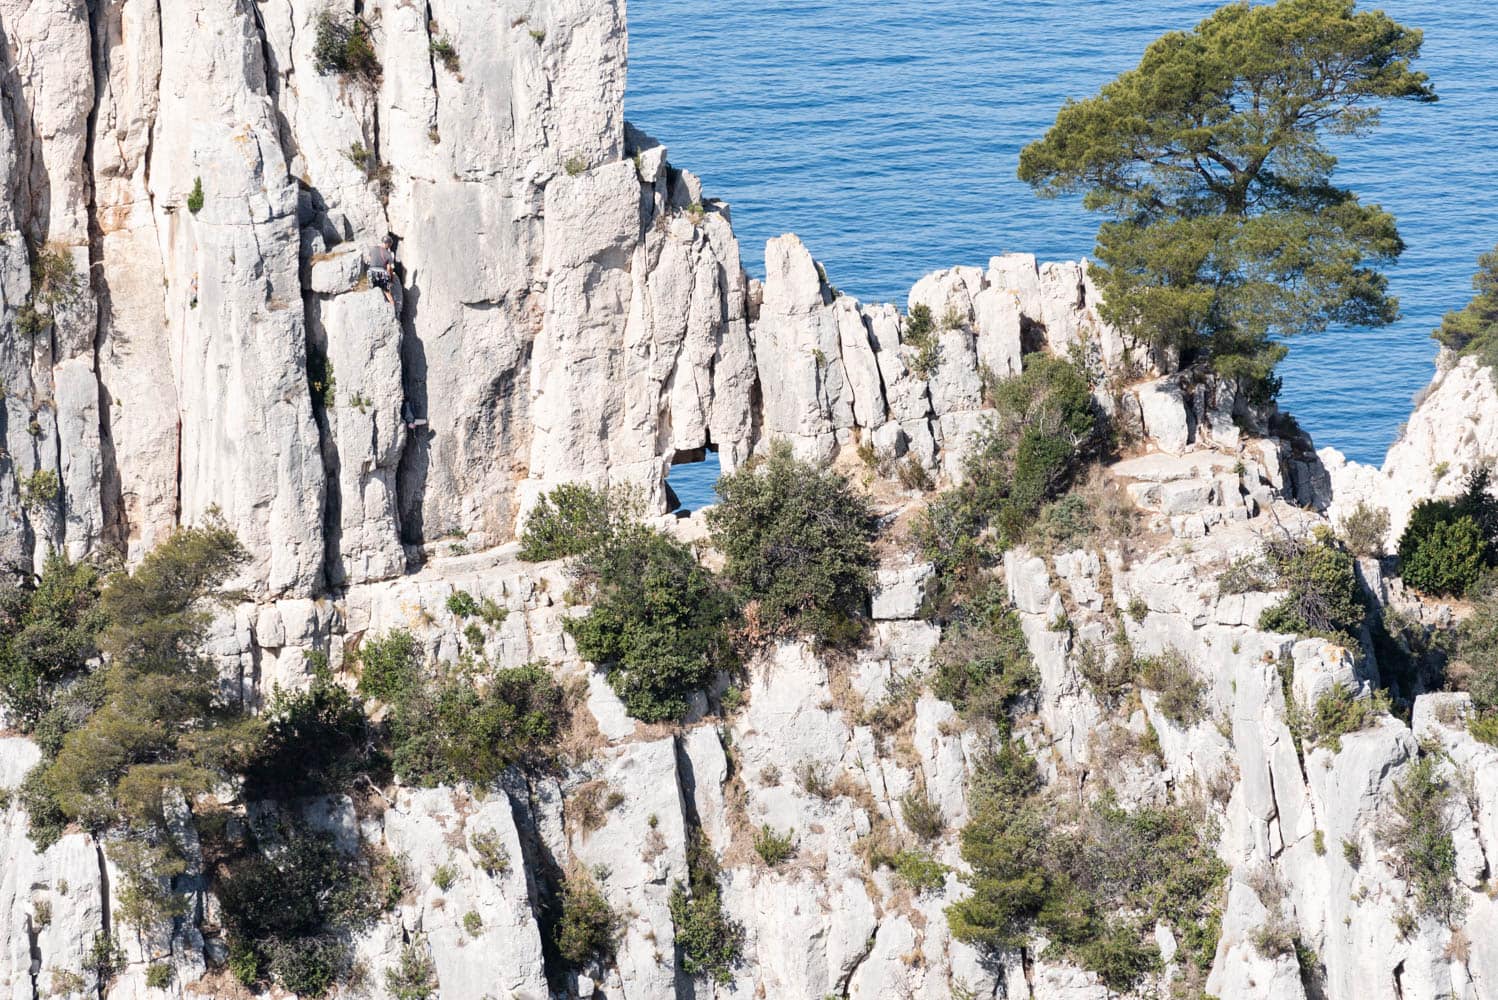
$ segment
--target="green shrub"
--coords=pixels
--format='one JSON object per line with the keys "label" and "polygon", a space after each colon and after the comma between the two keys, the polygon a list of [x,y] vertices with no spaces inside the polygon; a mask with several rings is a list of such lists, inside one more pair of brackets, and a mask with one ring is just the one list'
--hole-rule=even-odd
{"label": "green shrub", "polygon": [[1478,741],[1498,748],[1498,714],[1489,714],[1472,718],[1468,723],[1468,732]]}
{"label": "green shrub", "polygon": [[456,617],[463,618],[477,616],[480,612],[480,604],[468,591],[459,589],[450,594],[445,601],[447,610]]}
{"label": "green shrub", "polygon": [[561,916],[556,929],[556,941],[559,953],[566,962],[575,967],[580,967],[594,959],[612,957],[619,928],[619,921],[595,883],[586,874],[575,874],[566,878],[561,905]]}
{"label": "green shrub", "polygon": [[458,874],[456,868],[451,865],[444,864],[437,867],[434,873],[433,882],[439,890],[445,892],[451,888],[456,882]]}
{"label": "green shrub", "polygon": [[376,748],[376,734],[367,719],[361,701],[332,679],[324,657],[314,659],[313,681],[305,692],[288,692],[276,687],[263,714],[264,736],[244,767],[246,782],[245,795],[252,799],[339,793],[350,787],[359,775],[382,776],[385,764]]}
{"label": "green shrub", "polygon": [[119,868],[120,876],[116,891],[115,917],[121,923],[142,932],[149,932],[187,913],[187,899],[171,890],[171,880],[185,871],[186,863],[171,841],[164,839],[154,842],[141,838],[126,838],[112,842],[110,853]]}
{"label": "green shrub", "polygon": [[480,936],[483,930],[483,921],[481,915],[475,911],[468,911],[463,918],[463,925],[467,933],[472,937],[476,937]]}
{"label": "green shrub", "polygon": [[48,469],[38,469],[21,482],[21,499],[26,508],[34,512],[42,510],[52,505],[57,499],[61,490],[60,480],[56,472]]}
{"label": "green shrub", "polygon": [[519,557],[524,561],[538,562],[581,555],[599,548],[620,528],[637,521],[643,506],[637,493],[621,488],[600,489],[574,483],[561,485],[544,495],[526,517],[520,540]]}
{"label": "green shrub", "polygon": [[471,835],[470,844],[481,869],[491,876],[502,874],[510,869],[510,859],[501,837],[496,831],[481,831]]}
{"label": "green shrub", "polygon": [[486,597],[480,601],[478,613],[484,622],[492,628],[498,628],[508,619],[509,609],[499,605],[490,598]]}
{"label": "green shrub", "polygon": [[674,926],[676,943],[681,955],[681,968],[690,975],[707,977],[717,984],[725,986],[732,982],[732,969],[741,963],[745,928],[724,913],[718,878],[718,869],[711,850],[698,831],[689,835],[687,854],[690,888],[679,882],[674,884],[668,904]]}
{"label": "green shrub", "polygon": [[[588,168],[588,161],[582,155],[573,155],[568,157],[564,164],[564,168],[568,176],[573,177],[577,176],[585,172]],[[701,214],[699,205],[697,214]]]}
{"label": "green shrub", "polygon": [[1456,854],[1449,817],[1449,807],[1455,791],[1441,771],[1441,757],[1424,752],[1393,789],[1393,819],[1380,833],[1396,856],[1396,874],[1410,886],[1420,913],[1451,921],[1458,911],[1460,900],[1455,890]]}
{"label": "green shrub", "polygon": [[445,34],[430,40],[430,50],[435,59],[449,71],[455,74],[461,70],[461,60],[459,54],[451,41]]}
{"label": "green shrub", "polygon": [[1382,557],[1385,553],[1385,542],[1390,526],[1390,518],[1387,509],[1370,505],[1364,501],[1360,501],[1355,508],[1343,518],[1340,527],[1341,535],[1348,549],[1355,555],[1367,557]]}
{"label": "green shrub", "polygon": [[1466,480],[1462,494],[1453,500],[1428,500],[1415,506],[1398,546],[1402,574],[1407,583],[1428,593],[1462,596],[1474,588],[1486,567],[1498,564],[1498,500],[1490,492],[1490,471],[1484,468],[1474,471]]}
{"label": "green shrub", "polygon": [[1349,647],[1358,648],[1357,636],[1366,614],[1356,580],[1353,557],[1323,531],[1311,543],[1288,540],[1269,546],[1268,558],[1278,578],[1278,585],[1288,591],[1285,598],[1262,613],[1258,625],[1263,630],[1291,634],[1319,636]]}
{"label": "green shrub", "polygon": [[1076,662],[1077,671],[1100,704],[1110,708],[1116,706],[1135,678],[1135,666],[1132,649],[1121,629],[1115,637],[1111,657],[1108,648],[1098,643],[1086,642],[1079,644]]}
{"label": "green shrub", "polygon": [[1457,628],[1456,657],[1467,669],[1466,688],[1470,692],[1474,706],[1481,714],[1498,710],[1498,580],[1490,580],[1475,597],[1473,611]]}
{"label": "green shrub", "polygon": [[273,850],[264,851],[250,845],[232,853],[223,864],[216,886],[236,974],[244,982],[255,983],[266,977],[299,995],[319,996],[346,979],[352,969],[352,947],[347,935],[366,928],[382,910],[386,893],[379,872],[369,859],[341,853],[330,835],[295,825],[282,825]]}
{"label": "green shrub", "polygon": [[358,660],[361,667],[358,689],[363,696],[390,703],[397,702],[421,681],[424,653],[414,636],[404,629],[396,629],[377,639],[365,639],[358,652]]}
{"label": "green shrub", "polygon": [[162,962],[150,964],[147,969],[145,979],[146,987],[153,989],[166,989],[170,984],[173,978],[173,970],[170,964]]}
{"label": "green shrub", "polygon": [[1349,839],[1344,839],[1342,843],[1343,855],[1349,866],[1355,869],[1360,868],[1362,861],[1362,853],[1361,848],[1357,842]]}
{"label": "green shrub", "polygon": [[398,697],[388,724],[394,773],[404,782],[429,787],[466,781],[483,787],[495,783],[511,764],[544,760],[552,751],[565,713],[563,693],[548,671],[539,665],[490,670],[462,663],[433,680],[415,685]]}
{"label": "green shrub", "polygon": [[1277,580],[1277,576],[1272,565],[1263,556],[1240,556],[1219,574],[1217,582],[1219,595],[1241,594],[1268,590],[1273,588]]}
{"label": "green shrub", "polygon": [[306,360],[309,389],[313,403],[327,410],[331,410],[336,404],[336,379],[331,362],[321,350],[309,347]]}
{"label": "green shrub", "polygon": [[649,722],[676,720],[686,713],[690,694],[705,687],[715,674],[735,663],[726,627],[735,605],[710,572],[701,566],[690,548],[657,529],[636,525],[619,529],[607,543],[581,557],[578,583],[592,604],[587,616],[565,620],[565,628],[576,640],[579,656],[606,668],[608,680],[633,717]]}
{"label": "green shrub", "polygon": [[1477,582],[1486,563],[1487,543],[1474,519],[1466,516],[1454,517],[1454,505],[1444,501],[1427,501],[1416,507],[1399,546],[1402,576],[1408,584],[1424,592],[1441,595],[1461,595]]}
{"label": "green shrub", "polygon": [[73,563],[56,551],[44,561],[42,576],[33,589],[10,584],[0,586],[0,697],[11,723],[30,733],[61,695],[59,686],[81,673],[96,653],[96,641],[106,622],[100,604],[100,572],[89,563]]}
{"label": "green shrub", "polygon": [[50,242],[30,248],[31,301],[54,309],[71,301],[77,296],[82,286],[71,249],[66,245],[55,242]]}
{"label": "green shrub", "polygon": [[377,82],[381,75],[381,67],[375,51],[369,27],[362,19],[326,9],[317,18],[313,55],[315,69],[322,75],[337,74],[343,77],[370,84]]}
{"label": "green shrub", "polygon": [[1192,667],[1180,653],[1171,648],[1160,655],[1138,659],[1138,679],[1141,686],[1157,692],[1157,707],[1170,720],[1180,726],[1189,728],[1204,717],[1203,693],[1204,685]]}
{"label": "green shrub", "polygon": [[1088,381],[1080,366],[1039,352],[1027,355],[1023,373],[989,386],[995,412],[966,459],[964,482],[937,499],[914,525],[914,537],[925,558],[935,562],[942,596],[961,595],[979,579],[980,571],[1004,549],[1025,539],[1042,523],[1041,509],[1066,491],[1101,441]]}
{"label": "green shrub", "polygon": [[929,379],[936,371],[940,358],[940,349],[934,322],[929,307],[923,304],[918,304],[911,307],[901,332],[901,342],[913,349],[906,357],[910,368],[919,379]]}
{"label": "green shrub", "polygon": [[194,185],[187,199],[187,208],[191,214],[196,215],[199,213],[204,205],[205,199],[201,176],[195,178]]}
{"label": "green shrub", "polygon": [[929,852],[914,850],[905,850],[897,853],[892,860],[892,866],[897,876],[916,892],[939,891],[945,884],[946,873],[950,870],[946,866],[936,861]]}
{"label": "green shrub", "polygon": [[854,493],[844,477],[796,459],[787,444],[778,443],[766,458],[752,459],[734,473],[718,480],[720,503],[707,512],[714,547],[725,555],[724,573],[744,601],[753,602],[753,617],[771,635],[803,633],[826,645],[859,634],[873,566],[873,518],[866,499]]}
{"label": "green shrub", "polygon": [[795,852],[793,830],[782,836],[776,833],[767,823],[755,834],[754,843],[755,851],[767,865],[773,868],[778,866],[790,858]]}
{"label": "green shrub", "polygon": [[912,790],[905,794],[900,800],[902,816],[907,826],[917,837],[927,841],[937,839],[945,829],[946,821],[938,803],[933,800],[922,790]]}
{"label": "green shrub", "polygon": [[1337,684],[1319,697],[1312,709],[1308,722],[1308,736],[1314,743],[1326,746],[1335,753],[1341,750],[1341,738],[1350,733],[1357,732],[1376,724],[1379,718],[1388,713],[1390,705],[1387,693],[1380,690],[1365,698],[1358,698],[1356,694],[1341,684]]}
{"label": "green shrub", "polygon": [[1096,972],[1113,991],[1129,992],[1143,975],[1160,967],[1159,954],[1146,930],[1161,921],[1173,927],[1183,945],[1179,959],[1203,972],[1211,965],[1220,929],[1220,903],[1227,870],[1213,850],[1216,832],[1184,807],[1141,808],[1129,813],[1105,795],[1078,813],[1070,806],[1057,810],[1038,789],[1035,762],[1012,741],[980,767],[973,780],[971,818],[961,834],[962,855],[972,870],[971,895],[947,907],[947,917],[954,936],[969,943],[995,949],[1021,948],[1038,929],[1063,953]]}
{"label": "green shrub", "polygon": [[425,949],[413,942],[402,949],[400,963],[386,971],[386,986],[393,1000],[429,1000],[440,992],[435,967]]}
{"label": "green shrub", "polygon": [[937,697],[952,703],[967,717],[1000,719],[1015,699],[1037,687],[1038,678],[1018,616],[1009,604],[1002,584],[990,584],[980,598],[961,608],[944,630],[931,660],[935,669],[931,688]]}

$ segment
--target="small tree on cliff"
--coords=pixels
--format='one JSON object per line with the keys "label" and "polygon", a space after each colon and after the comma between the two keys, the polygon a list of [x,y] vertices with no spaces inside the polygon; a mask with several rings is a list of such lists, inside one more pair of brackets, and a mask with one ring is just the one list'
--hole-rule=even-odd
{"label": "small tree on cliff", "polygon": [[1326,135],[1365,135],[1379,122],[1379,104],[1392,99],[1435,101],[1427,76],[1410,68],[1422,45],[1422,32],[1403,27],[1379,11],[1354,11],[1354,0],[1281,0],[1269,5],[1225,5],[1191,31],[1168,33],[1150,45],[1138,67],[1122,74],[1089,100],[1067,102],[1045,137],[1022,150],[1018,175],[1044,196],[1083,193],[1085,207],[1108,214],[1098,233],[1096,273],[1108,321],[1158,346],[1180,349],[1184,360],[1207,356],[1222,375],[1248,377],[1266,396],[1278,389],[1272,371],[1285,352],[1271,337],[1326,329],[1330,324],[1383,325],[1397,318],[1397,306],[1378,267],[1392,263],[1404,249],[1393,216],[1330,181],[1337,160],[1324,144]]}

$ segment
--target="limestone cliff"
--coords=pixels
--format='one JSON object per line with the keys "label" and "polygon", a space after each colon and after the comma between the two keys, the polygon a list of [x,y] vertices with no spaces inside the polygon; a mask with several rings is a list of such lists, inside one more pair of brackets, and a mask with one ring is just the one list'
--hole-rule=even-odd
{"label": "limestone cliff", "polygon": [[[219,511],[251,552],[243,602],[217,622],[210,648],[230,694],[256,706],[276,687],[304,687],[314,651],[339,670],[363,637],[408,627],[435,660],[454,661],[472,640],[445,602],[459,588],[510,612],[481,633],[483,655],[503,666],[539,661],[585,686],[592,757],[563,775],[513,775],[501,789],[395,789],[376,813],[337,796],[288,805],[350,846],[375,842],[408,861],[417,889],[355,942],[373,996],[408,940],[429,948],[443,997],[1017,997],[1100,1000],[1110,991],[1041,940],[995,956],[953,939],[944,908],[967,892],[956,834],[969,813],[967,779],[985,747],[922,685],[940,630],[918,616],[930,568],[893,551],[879,572],[870,642],[838,659],[788,641],[750,664],[745,706],[732,715],[670,728],[637,724],[566,634],[563,567],[519,563],[511,540],[521,514],[545,489],[569,481],[636,484],[663,514],[670,463],[714,448],[728,470],[779,439],[807,458],[856,470],[912,461],[943,483],[961,477],[964,448],[989,413],[983,376],[1017,374],[1024,353],[1076,354],[1092,377],[1097,402],[1136,445],[1104,474],[1143,514],[1141,535],[1050,553],[1011,550],[1001,571],[1041,677],[1027,739],[1049,780],[1139,805],[1199,793],[1232,873],[1207,992],[1225,999],[1498,996],[1498,913],[1485,890],[1498,844],[1498,753],[1461,726],[1462,695],[1420,696],[1411,728],[1389,716],[1331,748],[1298,745],[1290,711],[1337,682],[1365,697],[1384,680],[1378,658],[1258,628],[1276,593],[1224,593],[1217,574],[1282,532],[1310,533],[1363,497],[1391,509],[1396,533],[1411,505],[1498,451],[1498,401],[1487,375],[1466,362],[1443,374],[1380,474],[1323,457],[1224,382],[1150,355],[1101,322],[1085,266],[1010,255],[925,276],[908,295],[934,322],[917,336],[907,310],[843,297],[794,235],[770,241],[763,282],[745,275],[727,209],[622,116],[627,34],[620,0],[337,0],[0,0],[0,171],[1,560],[13,572],[38,568],[49,550],[137,558],[172,528]],[[117,903],[111,845],[78,831],[37,853],[11,795],[39,754],[28,739],[0,738],[0,996],[45,996],[54,972],[78,972]],[[1407,878],[1381,839],[1392,789],[1415,759],[1418,738],[1440,741],[1465,782],[1452,819],[1465,913],[1456,930],[1430,919],[1401,927]],[[113,999],[233,995],[214,896],[199,858],[173,882],[193,903],[167,934],[124,939],[124,972],[81,988]],[[691,979],[678,965],[668,898],[698,827],[721,863],[726,910],[746,927],[745,960],[726,986]],[[628,922],[601,980],[546,969],[542,937],[549,868],[606,870],[601,889]],[[1204,718],[1177,725],[1151,693],[1122,710],[1083,683],[1081,659],[1121,628],[1141,655],[1175,649],[1204,686]],[[908,833],[900,800],[922,787],[947,824],[934,850],[951,870],[941,888],[913,894],[855,848],[877,821]],[[319,21],[327,10],[369,24],[379,73],[320,72]],[[749,841],[761,825],[798,832],[796,861],[773,870],[757,861]],[[393,232],[401,278],[392,305],[370,279],[367,249]],[[589,784],[621,794],[597,825],[579,823],[565,804]],[[1290,922],[1318,965],[1255,944],[1273,920]],[[890,522],[923,501],[885,480],[875,487]],[[471,844],[492,833],[517,864],[495,876]],[[1372,595],[1413,605],[1374,562],[1361,568]],[[1176,942],[1162,925],[1160,990],[1177,982]],[[1159,752],[1120,759],[1116,747],[1152,732]],[[908,708],[892,733],[871,722],[875,707]],[[789,777],[814,771],[842,791],[824,795]],[[171,965],[168,985],[147,985],[148,968]],[[671,529],[700,538],[696,516]]]}

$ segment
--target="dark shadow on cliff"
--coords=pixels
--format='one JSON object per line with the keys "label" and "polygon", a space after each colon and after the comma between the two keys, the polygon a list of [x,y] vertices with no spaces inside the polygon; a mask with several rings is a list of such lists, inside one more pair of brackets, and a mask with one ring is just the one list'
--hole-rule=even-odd
{"label": "dark shadow on cliff", "polygon": [[[430,464],[430,443],[434,433],[430,425],[415,428],[407,434],[397,469],[397,505],[401,541],[409,547],[424,544],[424,516],[425,496]],[[413,274],[407,274],[401,321],[402,336],[401,343],[402,378],[405,401],[418,419],[428,419],[427,364],[425,346],[416,332],[416,320],[420,313],[422,291]]]}

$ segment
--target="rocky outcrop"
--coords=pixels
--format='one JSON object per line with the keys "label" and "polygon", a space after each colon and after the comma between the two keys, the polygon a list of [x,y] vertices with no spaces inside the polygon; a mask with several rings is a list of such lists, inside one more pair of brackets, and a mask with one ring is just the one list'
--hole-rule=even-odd
{"label": "rocky outcrop", "polygon": [[[661,514],[669,465],[716,448],[729,470],[778,440],[817,462],[914,463],[949,484],[990,413],[985,382],[1017,374],[1031,351],[1080,357],[1127,453],[1104,476],[1138,511],[1138,532],[1057,551],[1010,550],[1000,571],[1040,678],[1022,733],[1051,785],[1136,806],[1191,800],[1218,831],[1217,851],[1232,871],[1207,991],[1222,998],[1498,996],[1490,854],[1498,837],[1498,752],[1469,735],[1461,696],[1421,695],[1410,728],[1392,718],[1319,748],[1298,739],[1297,710],[1338,684],[1364,699],[1385,679],[1375,656],[1258,628],[1276,593],[1223,593],[1220,571],[1284,533],[1310,534],[1365,500],[1390,509],[1395,538],[1411,507],[1498,453],[1498,403],[1489,374],[1468,361],[1446,367],[1380,472],[1314,453],[1225,381],[1141,349],[1103,322],[1086,266],[1013,254],[924,276],[901,309],[842,296],[796,236],[770,241],[763,281],[745,275],[728,208],[622,117],[627,33],[617,0],[564,0],[499,7],[488,1],[0,0],[0,164],[8,197],[0,200],[0,564],[28,573],[52,551],[137,558],[174,526],[220,515],[251,551],[241,603],[219,618],[207,647],[231,697],[257,707],[276,689],[305,686],[314,652],[339,673],[362,638],[410,628],[436,662],[544,663],[576,693],[572,765],[552,774],[511,772],[499,788],[396,789],[374,810],[340,797],[245,808],[247,823],[293,808],[349,850],[363,844],[403,857],[417,887],[355,941],[372,995],[409,945],[430,956],[443,996],[800,997],[1109,997],[1101,982],[1041,940],[1016,953],[981,953],[952,937],[944,909],[968,891],[957,834],[972,810],[968,782],[987,741],[925,687],[940,629],[924,617],[933,567],[891,550],[876,574],[868,642],[838,657],[787,641],[749,662],[742,710],[678,727],[639,725],[569,639],[564,568],[519,564],[510,540],[527,505],[559,482],[632,483]],[[61,983],[119,1000],[219,993],[225,949],[191,825],[176,810],[189,865],[173,884],[191,906],[166,932],[125,942],[123,970],[101,985],[85,967],[96,936],[115,926],[118,846],[77,831],[36,852],[16,791],[39,751],[26,739],[0,738],[0,995],[33,1000]],[[1385,837],[1392,793],[1422,749],[1440,744],[1461,784],[1449,816],[1464,911],[1449,924],[1409,917],[1409,876]],[[725,909],[744,929],[744,960],[724,986],[691,979],[679,965],[669,901],[699,831],[721,868]],[[614,958],[586,976],[547,966],[550,900],[561,872],[588,873],[625,922]],[[1091,658],[1124,656],[1177,655],[1200,684],[1202,718],[1178,723],[1153,690],[1117,706],[1085,677]],[[906,796],[923,795],[944,821],[930,852],[948,870],[942,885],[915,890],[869,858],[882,838],[909,838]],[[381,66],[379,74],[321,71],[317,40],[323,14],[365,20]],[[386,231],[397,235],[401,278],[389,297],[372,282],[365,255]],[[506,612],[473,631],[446,608],[458,589]],[[765,827],[794,844],[790,860],[767,866],[752,845]],[[1143,988],[1166,990],[1185,967],[1162,924],[1163,971]],[[1268,924],[1291,928],[1313,965],[1264,943]],[[1372,561],[1362,580],[1380,600],[1405,597]],[[893,526],[922,502],[891,487],[883,493]],[[479,855],[474,836],[502,845],[508,867]],[[147,986],[148,968],[172,967],[167,989]],[[589,794],[613,804],[587,818],[576,807]],[[700,539],[698,517],[661,526]]]}
{"label": "rocky outcrop", "polygon": [[1412,508],[1424,498],[1456,496],[1462,489],[1469,474],[1482,467],[1491,468],[1498,455],[1498,390],[1492,370],[1471,357],[1461,358],[1443,351],[1433,382],[1417,397],[1416,405],[1380,469],[1348,461],[1332,448],[1320,452],[1332,479],[1334,503],[1328,513],[1340,520],[1362,503],[1387,510],[1391,526],[1386,544],[1392,549],[1405,529]]}
{"label": "rocky outcrop", "polygon": [[[0,287],[5,305],[6,467],[0,471],[0,555],[13,570],[31,569],[55,546],[77,556],[119,548],[135,559],[172,526],[220,514],[252,553],[242,582],[263,597],[313,594],[401,574],[452,535],[477,548],[506,541],[529,503],[561,481],[633,483],[662,511],[669,465],[717,449],[730,469],[774,439],[825,460],[853,442],[956,475],[962,443],[982,425],[982,372],[1015,373],[1023,350],[1081,344],[1110,364],[1130,350],[1098,317],[1085,268],[1014,255],[926,277],[909,296],[939,320],[935,350],[916,373],[899,311],[838,296],[794,236],[771,243],[767,281],[750,288],[725,206],[706,197],[697,178],[668,164],[665,147],[623,122],[626,30],[615,0],[578,0],[503,11],[476,0],[455,0],[423,10],[398,0],[164,5],[154,0],[17,2],[0,10],[8,47],[1,158],[10,175]],[[323,15],[368,24],[379,71],[342,72],[318,60]],[[402,281],[394,306],[370,285],[363,253],[388,231],[397,235]],[[452,65],[431,55],[433,38],[452,47]]]}

